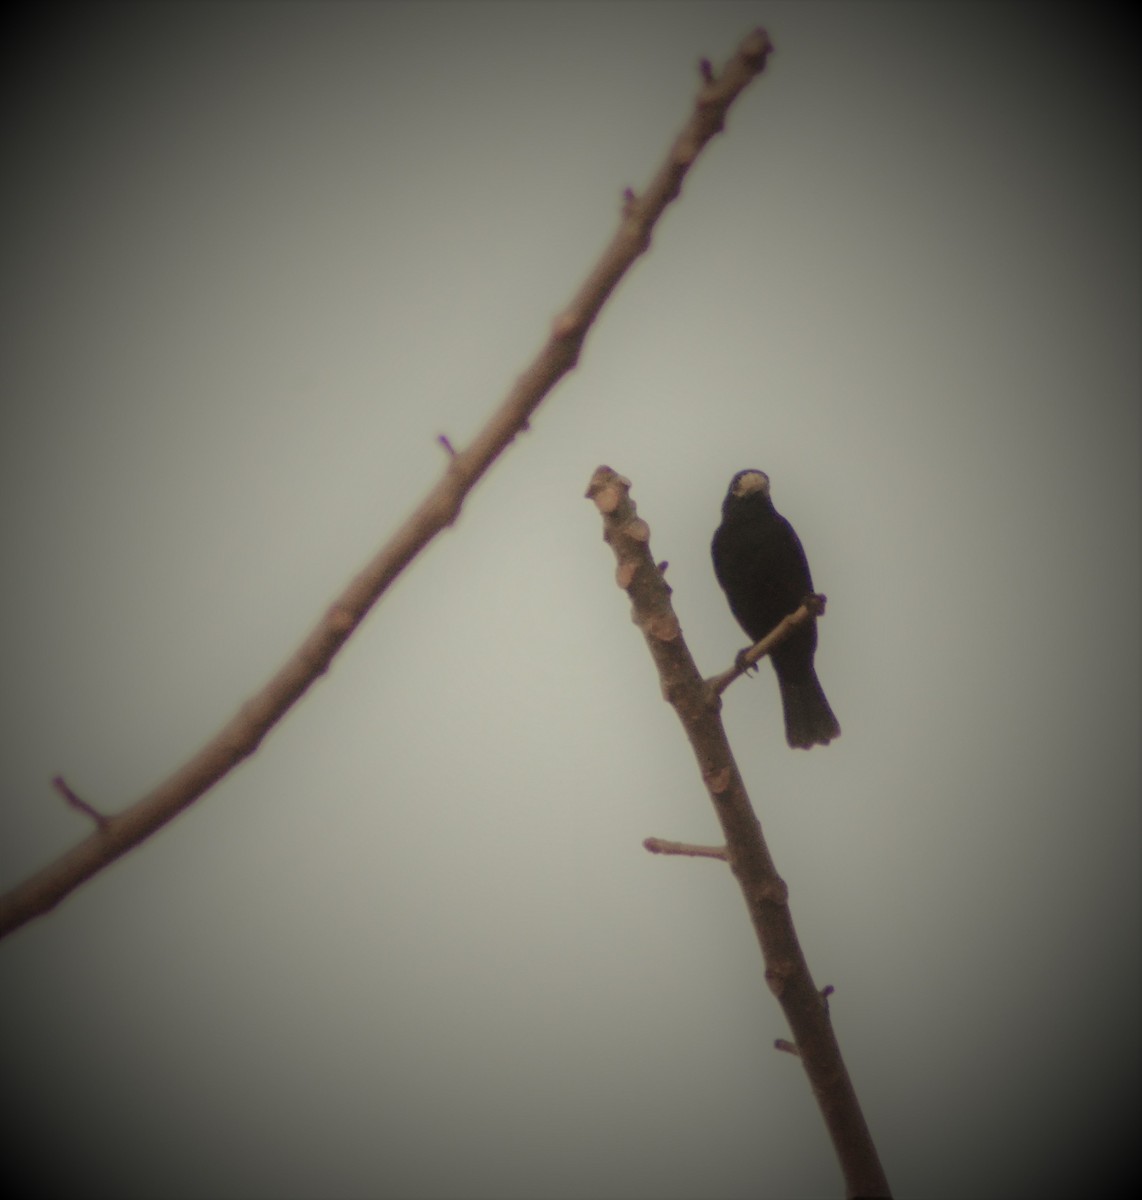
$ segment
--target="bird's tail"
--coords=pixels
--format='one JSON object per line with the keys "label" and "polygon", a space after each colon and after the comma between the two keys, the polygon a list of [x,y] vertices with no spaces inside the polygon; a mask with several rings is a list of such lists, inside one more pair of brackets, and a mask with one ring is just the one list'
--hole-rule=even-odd
{"label": "bird's tail", "polygon": [[807,749],[817,744],[827,744],[841,733],[840,725],[831,709],[814,670],[810,670],[796,679],[779,678],[787,741],[790,747]]}

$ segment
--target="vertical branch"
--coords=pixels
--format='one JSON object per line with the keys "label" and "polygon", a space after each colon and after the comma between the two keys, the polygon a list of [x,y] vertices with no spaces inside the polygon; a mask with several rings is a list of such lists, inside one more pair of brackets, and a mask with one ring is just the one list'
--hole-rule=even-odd
{"label": "vertical branch", "polygon": [[[630,482],[606,466],[596,469],[587,492],[603,516],[604,537],[618,560],[617,581],[631,598],[633,621],[641,629],[660,676],[663,694],[673,706],[694,751],[700,774],[726,839],[725,855],[741,891],[763,955],[766,981],[784,1011],[794,1038],[793,1047],[805,1070],[839,1158],[849,1196],[889,1196],[888,1184],[833,1032],[825,993],[817,989],[799,944],[788,904],[788,889],[777,872],[734,758],[719,713],[718,689],[702,679],[686,645],[670,600],[671,590],[649,552],[650,531],[629,496]],[[814,618],[816,604],[806,605],[763,640],[767,651],[801,621]]]}

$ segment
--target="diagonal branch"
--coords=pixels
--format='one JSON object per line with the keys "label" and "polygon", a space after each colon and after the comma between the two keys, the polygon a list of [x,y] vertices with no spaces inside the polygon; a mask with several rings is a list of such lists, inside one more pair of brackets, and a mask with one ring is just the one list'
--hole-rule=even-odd
{"label": "diagonal branch", "polygon": [[53,908],[74,889],[171,820],[256,750],[263,738],[321,674],[390,584],[437,534],[456,520],[467,494],[517,435],[527,429],[529,418],[559,379],[574,367],[589,328],[620,279],[650,246],[652,230],[665,208],[679,194],[683,180],[701,150],[723,126],[727,109],[750,81],[764,69],[772,44],[760,28],[747,36],[718,77],[706,67],[694,110],[642,197],[626,191],[619,229],[564,312],[554,320],[548,341],[468,447],[457,451],[445,437],[442,443],[451,456],[443,476],[398,530],[330,607],[286,664],[187,762],[149,794],[118,814],[104,818],[87,838],[0,898],[0,937]]}
{"label": "diagonal branch", "polygon": [[671,590],[649,552],[650,531],[629,496],[630,482],[607,467],[598,467],[586,492],[603,516],[604,536],[618,561],[617,580],[632,600],[632,619],[641,629],[660,676],[663,695],[676,711],[694,751],[699,770],[725,836],[727,860],[740,887],[762,952],[767,982],[787,1017],[799,1058],[807,1074],[842,1167],[849,1197],[889,1196],[888,1183],[846,1069],[830,1021],[826,996],[816,988],[793,926],[786,885],[777,872],[735,761],[719,714],[720,696],[700,675],[686,645],[670,601]]}
{"label": "diagonal branch", "polygon": [[734,666],[707,681],[714,693],[720,695],[732,683],[764,657],[768,655],[798,627],[824,614],[827,597],[820,594],[808,595],[800,607],[788,615],[759,641],[739,654]]}

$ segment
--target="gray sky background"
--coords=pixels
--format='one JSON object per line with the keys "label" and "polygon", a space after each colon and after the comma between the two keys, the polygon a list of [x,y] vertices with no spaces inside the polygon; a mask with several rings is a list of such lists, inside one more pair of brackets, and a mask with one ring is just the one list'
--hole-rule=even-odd
{"label": "gray sky background", "polygon": [[14,883],[89,832],[49,789],[53,774],[108,811],[131,803],[191,754],[269,675],[444,468],[438,433],[464,444],[529,360],[615,227],[624,186],[643,187],[688,113],[702,54],[721,64],[752,26],[766,25],[777,47],[592,333],[582,359],[444,534],[389,593],[333,668],[247,764],[163,833],[0,947],[6,1162],[33,1169],[46,1192],[125,1197],[816,1197],[842,1194],[831,1149],[798,1062],[771,1049],[786,1032],[733,880],[719,863],[650,857],[644,836],[715,841],[717,824],[622,594],[585,484],[603,461],[628,475],[702,671],[723,669],[744,642],[713,579],[707,548],[731,474],[762,467],[830,599],[817,665],[845,736],[808,754],[786,748],[770,669],[729,692],[724,715],[818,984],[834,985],[833,1021],[890,1179],[900,1197],[1074,1196],[1138,1172],[1139,850],[1139,183],[1134,43],[1109,10],[987,5],[525,4],[89,6],[43,13],[6,73],[3,359],[0,887]]}

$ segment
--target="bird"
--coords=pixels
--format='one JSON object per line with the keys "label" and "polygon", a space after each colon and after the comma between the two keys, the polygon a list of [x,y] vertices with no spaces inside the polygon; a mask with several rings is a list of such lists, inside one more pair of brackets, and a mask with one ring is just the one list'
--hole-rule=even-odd
{"label": "bird", "polygon": [[[791,524],[773,507],[768,474],[758,469],[745,469],[734,475],[722,505],[722,520],[713,537],[711,549],[715,575],[727,598],[732,614],[753,642],[760,640],[786,616],[796,610],[813,590],[811,573],[802,544]],[[783,707],[786,738],[789,747],[808,749],[815,745],[826,745],[841,733],[840,727],[817,677],[814,660],[817,643],[816,619],[798,628],[769,653],[777,675]]]}

